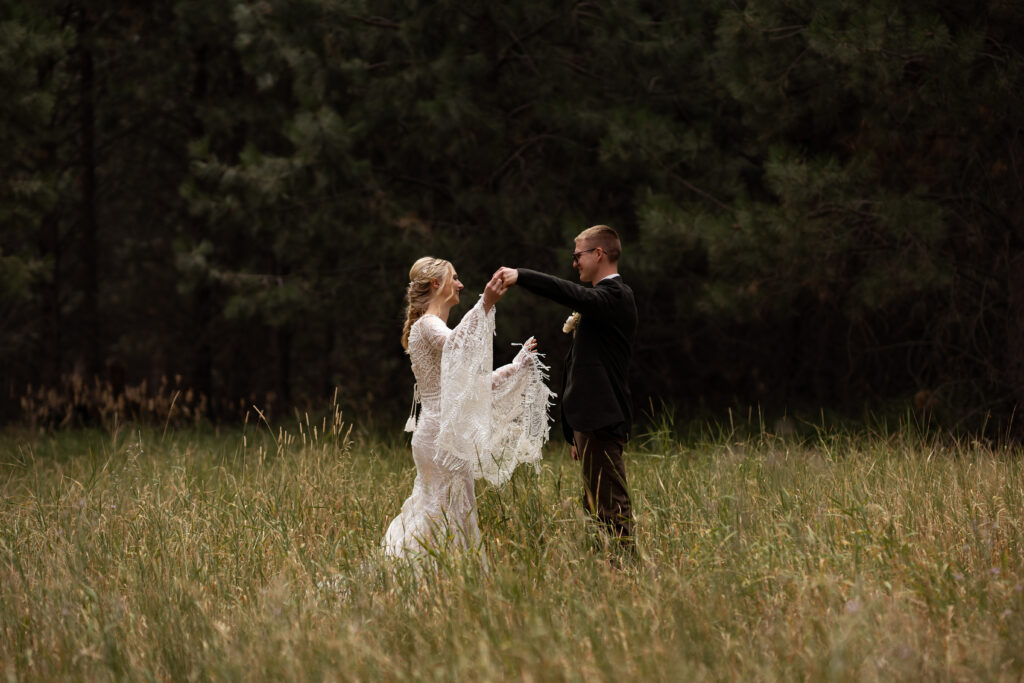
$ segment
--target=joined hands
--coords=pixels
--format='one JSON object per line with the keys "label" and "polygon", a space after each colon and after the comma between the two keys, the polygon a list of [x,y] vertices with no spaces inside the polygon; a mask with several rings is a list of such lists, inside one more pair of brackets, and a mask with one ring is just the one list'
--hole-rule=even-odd
{"label": "joined hands", "polygon": [[[485,310],[489,310],[508,290],[518,280],[518,270],[502,266],[496,271],[485,287],[483,298],[483,303]],[[537,340],[531,336],[523,345],[524,349],[530,354],[536,354],[538,350]]]}
{"label": "joined hands", "polygon": [[488,310],[507,292],[508,288],[515,284],[518,278],[518,270],[502,266],[496,271],[485,287],[483,298],[484,307]]}
{"label": "joined hands", "polygon": [[513,268],[502,266],[494,273],[495,277],[501,277],[501,278],[506,289],[516,284],[518,277],[518,270]]}

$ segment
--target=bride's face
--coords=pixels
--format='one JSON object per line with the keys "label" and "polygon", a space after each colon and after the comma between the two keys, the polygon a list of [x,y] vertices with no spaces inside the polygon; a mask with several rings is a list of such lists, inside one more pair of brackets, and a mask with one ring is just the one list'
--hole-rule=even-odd
{"label": "bride's face", "polygon": [[458,275],[454,268],[450,268],[448,277],[446,283],[439,286],[438,292],[435,296],[439,301],[453,306],[459,303],[460,293],[464,286],[459,279]]}

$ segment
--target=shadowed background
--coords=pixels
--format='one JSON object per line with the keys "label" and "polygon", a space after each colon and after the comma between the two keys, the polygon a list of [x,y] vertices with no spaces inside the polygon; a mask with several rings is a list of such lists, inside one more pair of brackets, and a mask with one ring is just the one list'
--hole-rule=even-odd
{"label": "shadowed background", "polygon": [[[782,0],[708,2],[363,2],[346,0],[123,2],[0,2],[0,417],[48,425],[170,413],[235,421],[252,402],[277,413],[330,400],[388,420],[407,408],[413,381],[399,342],[408,267],[424,253],[452,259],[468,287],[459,317],[498,265],[519,265],[570,277],[571,238],[589,224],[608,223],[624,237],[623,273],[636,292],[641,320],[632,378],[638,410],[666,401],[691,414],[756,404],[771,412],[829,409],[850,412],[907,404],[950,425],[1006,429],[1024,389],[1024,9],[1015,2]],[[568,311],[513,290],[499,305],[496,362],[512,358],[510,343],[536,333],[557,374],[568,342],[560,327]]]}

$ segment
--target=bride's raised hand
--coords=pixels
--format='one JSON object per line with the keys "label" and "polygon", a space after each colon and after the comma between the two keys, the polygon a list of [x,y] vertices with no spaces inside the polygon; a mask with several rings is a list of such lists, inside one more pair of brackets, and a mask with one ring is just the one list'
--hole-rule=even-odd
{"label": "bride's raised hand", "polygon": [[489,311],[492,306],[502,297],[507,290],[501,277],[496,274],[486,285],[483,295],[483,307],[485,311]]}
{"label": "bride's raised hand", "polygon": [[523,343],[519,352],[513,360],[513,365],[518,368],[533,364],[537,359],[538,345],[536,339],[532,336]]}

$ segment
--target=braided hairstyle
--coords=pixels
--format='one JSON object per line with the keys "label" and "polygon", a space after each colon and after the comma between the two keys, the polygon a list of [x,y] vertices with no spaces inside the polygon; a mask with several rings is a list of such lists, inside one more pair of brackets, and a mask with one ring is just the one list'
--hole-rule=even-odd
{"label": "braided hairstyle", "polygon": [[417,260],[410,269],[408,286],[406,295],[407,309],[401,339],[402,346],[408,353],[408,340],[411,327],[424,313],[433,295],[431,284],[433,280],[440,280],[439,292],[446,287],[453,271],[451,263],[444,259],[426,256]]}

